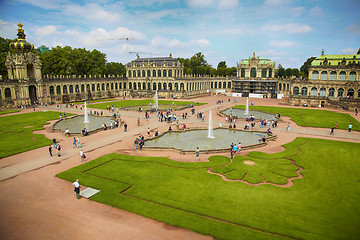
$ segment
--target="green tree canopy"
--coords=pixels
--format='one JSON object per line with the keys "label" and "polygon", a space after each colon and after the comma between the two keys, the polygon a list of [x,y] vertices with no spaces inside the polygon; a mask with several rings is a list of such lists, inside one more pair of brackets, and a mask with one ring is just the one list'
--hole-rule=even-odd
{"label": "green tree canopy", "polygon": [[300,68],[300,74],[307,79],[308,77],[308,71],[309,67],[311,64],[311,62],[317,57],[310,57],[310,59],[309,57]]}
{"label": "green tree canopy", "polygon": [[0,37],[0,76],[1,74],[3,79],[7,79],[8,75],[6,66],[5,65],[6,57],[9,51],[11,51],[9,45],[12,42],[16,41],[16,39],[7,39]]}
{"label": "green tree canopy", "polygon": [[126,76],[126,70],[125,66],[121,63],[113,62],[108,62],[106,63],[106,67],[107,71],[106,74],[117,75]]}
{"label": "green tree canopy", "polygon": [[276,68],[275,76],[278,77],[282,77],[286,76],[285,71],[285,69],[281,67],[280,66],[277,70]]}
{"label": "green tree canopy", "polygon": [[221,68],[219,67],[223,68],[227,68],[226,61],[221,61],[220,63],[219,61],[217,68]]}

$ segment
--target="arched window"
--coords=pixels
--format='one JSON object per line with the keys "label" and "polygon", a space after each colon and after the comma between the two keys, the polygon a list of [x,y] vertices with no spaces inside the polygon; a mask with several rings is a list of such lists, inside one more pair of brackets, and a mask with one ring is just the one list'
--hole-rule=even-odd
{"label": "arched window", "polygon": [[356,79],[356,73],[357,72],[354,71],[350,72],[349,77],[349,81],[355,81]]}
{"label": "arched window", "polygon": [[79,85],[75,85],[75,92],[78,93],[80,92],[79,87]]}
{"label": "arched window", "polygon": [[272,78],[272,69],[270,67],[269,72],[269,78]]}
{"label": "arched window", "polygon": [[279,83],[279,91],[283,90],[282,89],[282,85],[283,84]]}
{"label": "arched window", "polygon": [[163,70],[163,77],[167,77],[167,70]]}
{"label": "arched window", "polygon": [[133,77],[136,77],[136,72],[137,71],[133,70]]}
{"label": "arched window", "polygon": [[262,78],[266,78],[267,73],[267,69],[265,68],[263,68],[262,71]]}
{"label": "arched window", "polygon": [[142,83],[138,82],[138,90],[141,90],[141,84]]}
{"label": "arched window", "polygon": [[103,82],[101,85],[101,90],[104,91],[105,89],[105,84]]}
{"label": "arched window", "polygon": [[90,84],[87,84],[86,86],[86,90],[89,91],[90,91]]}
{"label": "arched window", "polygon": [[158,77],[161,77],[161,70],[158,70]]}
{"label": "arched window", "polygon": [[218,84],[217,82],[214,82],[214,87],[217,88]]}
{"label": "arched window", "polygon": [[101,91],[100,86],[100,84],[97,84],[97,91]]}
{"label": "arched window", "polygon": [[[5,88],[4,92],[5,90],[5,98],[11,98],[11,89],[9,88]],[[50,91],[50,95],[53,95],[54,94],[54,90],[53,86],[50,86],[49,91]],[[51,94],[51,90],[52,88],[52,92]]]}
{"label": "arched window", "polygon": [[350,98],[354,98],[355,91],[353,90],[355,89],[349,89],[347,93],[347,97]]}
{"label": "arched window", "polygon": [[119,89],[122,89],[122,83],[120,81],[119,85]]}
{"label": "arched window", "polygon": [[131,77],[131,70],[129,70],[128,73],[128,77]]}
{"label": "arched window", "polygon": [[149,70],[147,70],[147,77],[151,77],[151,71]]}
{"label": "arched window", "polygon": [[153,83],[153,90],[156,90],[156,83]]}
{"label": "arched window", "polygon": [[153,76],[151,77],[156,77],[156,70],[153,70]]}
{"label": "arched window", "polygon": [[84,92],[85,91],[85,87],[83,83],[81,86],[81,92]]}
{"label": "arched window", "polygon": [[327,75],[328,75],[327,71],[322,71],[321,74],[321,78],[320,76],[321,80],[327,80]]}
{"label": "arched window", "polygon": [[143,82],[142,87],[143,90],[146,90],[146,84],[147,83]]}
{"label": "arched window", "polygon": [[335,89],[334,88],[330,88],[329,91],[328,97],[330,98],[334,98],[335,96]]}
{"label": "arched window", "polygon": [[92,84],[92,91],[94,92],[96,88],[95,89],[95,84]]}
{"label": "arched window", "polygon": [[303,96],[307,96],[307,87],[302,87],[301,92],[302,97]]}
{"label": "arched window", "polygon": [[299,88],[298,87],[294,87],[293,90],[293,95],[299,95]]}
{"label": "arched window", "polygon": [[170,91],[174,90],[172,88],[172,83],[169,83],[168,86]]}
{"label": "arched window", "polygon": [[167,88],[167,84],[165,83],[163,83],[163,88],[166,92]]}
{"label": "arched window", "polygon": [[168,72],[168,76],[171,77],[172,77],[172,70],[169,70]]}
{"label": "arched window", "polygon": [[346,72],[345,71],[341,71],[339,74],[339,80],[341,81],[345,81],[346,77]]}
{"label": "arched window", "polygon": [[125,81],[123,84],[123,89],[126,89],[127,87],[127,85]]}
{"label": "arched window", "polygon": [[118,83],[115,83],[115,90],[118,90]]}
{"label": "arched window", "polygon": [[245,77],[245,68],[241,68],[241,72],[240,77]]}
{"label": "arched window", "polygon": [[136,90],[136,86],[137,86],[135,82],[133,85],[133,89]]}
{"label": "arched window", "polygon": [[63,94],[67,94],[67,86],[65,84],[63,87]]}
{"label": "arched window", "polygon": [[61,88],[62,87],[58,86],[56,88],[56,93],[57,95],[61,95]]}
{"label": "arched window", "polygon": [[228,87],[230,90],[231,86],[231,82],[228,82]]}
{"label": "arched window", "polygon": [[145,70],[142,70],[142,77],[145,77]]}
{"label": "arched window", "polygon": [[339,88],[338,91],[337,97],[339,98],[344,97],[344,89],[343,88]]}
{"label": "arched window", "polygon": [[180,90],[183,91],[184,89],[184,83],[180,83]]}
{"label": "arched window", "polygon": [[256,68],[251,68],[250,75],[250,77],[256,77]]}
{"label": "arched window", "polygon": [[106,86],[106,90],[109,90],[109,83],[107,83]]}
{"label": "arched window", "polygon": [[151,86],[149,82],[147,85],[147,89],[150,90],[151,90]]}
{"label": "arched window", "polygon": [[283,88],[284,92],[286,89],[286,85],[287,84],[283,83]]}
{"label": "arched window", "polygon": [[175,90],[176,91],[180,90],[178,88],[178,83],[176,83],[174,84]]}
{"label": "arched window", "polygon": [[158,90],[161,90],[161,83],[158,83]]}
{"label": "arched window", "polygon": [[129,89],[132,89],[132,84],[133,83],[129,82]]}
{"label": "arched window", "polygon": [[336,80],[337,76],[337,75],[336,71],[331,71],[330,76],[330,80]]}
{"label": "arched window", "polygon": [[111,90],[114,90],[114,85],[115,84],[111,83]]}
{"label": "arched window", "polygon": [[211,89],[214,88],[214,84],[215,83],[211,82]]}
{"label": "arched window", "polygon": [[315,69],[312,73],[312,80],[318,80],[319,76],[319,72],[316,70]]}
{"label": "arched window", "polygon": [[69,93],[73,93],[74,91],[73,85],[70,85],[69,88]]}
{"label": "arched window", "polygon": [[137,72],[137,77],[141,77],[141,73],[139,69]]}
{"label": "arched window", "polygon": [[317,96],[317,88],[316,87],[312,87],[311,89],[310,96]]}
{"label": "arched window", "polygon": [[324,97],[326,96],[326,90],[324,87],[320,88],[319,95],[319,96]]}

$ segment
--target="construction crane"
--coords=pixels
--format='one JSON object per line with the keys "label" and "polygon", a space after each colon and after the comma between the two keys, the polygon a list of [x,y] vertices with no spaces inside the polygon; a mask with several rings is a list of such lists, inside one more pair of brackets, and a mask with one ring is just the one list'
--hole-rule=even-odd
{"label": "construction crane", "polygon": [[143,52],[129,51],[131,52],[127,52],[131,54],[136,54],[137,58],[139,58],[139,54],[141,53],[142,54],[150,54],[152,56],[153,53],[151,52]]}
{"label": "construction crane", "polygon": [[122,38],[106,39],[97,39],[100,40],[126,40],[127,42],[127,55],[126,64],[128,63],[128,59],[129,47],[129,40],[133,40],[136,38],[128,37],[122,37]]}

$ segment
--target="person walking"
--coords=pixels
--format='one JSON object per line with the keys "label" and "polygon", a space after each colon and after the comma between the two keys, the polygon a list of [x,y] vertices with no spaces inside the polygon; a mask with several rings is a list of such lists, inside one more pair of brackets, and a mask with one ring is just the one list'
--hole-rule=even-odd
{"label": "person walking", "polygon": [[52,153],[52,146],[50,144],[49,149],[49,153],[51,157],[53,156]]}
{"label": "person walking", "polygon": [[76,141],[76,137],[74,137],[73,140],[73,148],[77,147]]}
{"label": "person walking", "polygon": [[138,147],[139,140],[137,137],[134,142],[134,144],[137,151]]}
{"label": "person walking", "polygon": [[287,126],[287,131],[290,131],[290,121]]}
{"label": "person walking", "polygon": [[356,106],[355,108],[355,116],[359,115],[358,114],[358,110]]}
{"label": "person walking", "polygon": [[56,139],[54,136],[53,139],[52,138],[54,148],[58,147],[57,146]]}
{"label": "person walking", "polygon": [[199,162],[200,159],[199,154],[200,154],[200,150],[199,147],[197,147],[196,152],[196,158]]}
{"label": "person walking", "polygon": [[241,142],[239,142],[237,152],[238,150],[238,153],[239,155],[242,147]]}
{"label": "person walking", "polygon": [[332,127],[330,131],[330,135],[334,135],[334,127]]}
{"label": "person walking", "polygon": [[84,162],[86,158],[86,157],[82,149],[81,148],[80,153],[81,161]]}
{"label": "person walking", "polygon": [[127,126],[128,126],[125,122],[124,127],[124,132],[127,132]]}
{"label": "person walking", "polygon": [[73,184],[75,193],[76,193],[76,197],[79,201],[80,197],[80,190],[81,186],[79,185],[79,181],[77,178],[76,180]]}
{"label": "person walking", "polygon": [[352,128],[352,124],[350,123],[348,127],[348,131],[351,132]]}
{"label": "person walking", "polygon": [[80,140],[78,136],[76,138],[77,148],[81,148]]}
{"label": "person walking", "polygon": [[58,157],[61,157],[61,148],[60,144],[57,144],[56,149],[57,149],[57,153]]}

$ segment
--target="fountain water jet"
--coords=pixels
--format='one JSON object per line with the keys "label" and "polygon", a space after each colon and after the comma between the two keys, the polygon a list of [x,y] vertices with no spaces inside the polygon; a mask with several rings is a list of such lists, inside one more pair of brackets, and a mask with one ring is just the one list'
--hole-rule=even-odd
{"label": "fountain water jet", "polygon": [[84,118],[84,123],[90,123],[89,118],[87,111],[86,101],[85,103],[84,101],[84,113],[85,111]]}
{"label": "fountain water jet", "polygon": [[249,101],[247,96],[246,109],[245,110],[244,115],[249,116]]}
{"label": "fountain water jet", "polygon": [[213,134],[212,118],[212,112],[210,109],[209,118],[208,133],[208,138],[213,139],[215,138]]}
{"label": "fountain water jet", "polygon": [[156,89],[155,94],[155,102],[154,106],[157,110],[158,108],[158,94]]}

